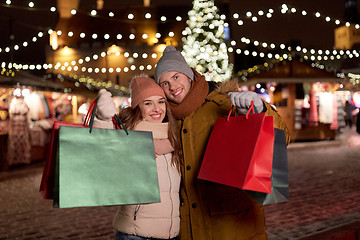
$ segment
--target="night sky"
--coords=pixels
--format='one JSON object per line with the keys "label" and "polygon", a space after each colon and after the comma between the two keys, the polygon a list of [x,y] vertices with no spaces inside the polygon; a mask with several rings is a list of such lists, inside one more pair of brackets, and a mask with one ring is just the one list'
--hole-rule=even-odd
{"label": "night sky", "polygon": [[[249,1],[233,0],[223,0],[215,3],[228,3],[230,15],[228,18],[231,28],[231,38],[237,41],[238,45],[234,47],[243,47],[240,43],[240,38],[244,37],[254,40],[263,41],[276,44],[285,43],[296,40],[304,47],[311,47],[317,49],[332,49],[334,45],[334,29],[338,26],[333,23],[334,19],[340,19],[344,24],[344,0],[334,0],[336,1],[322,0],[313,1],[305,0],[290,1],[268,0],[253,0]],[[41,0],[34,0],[36,7],[45,10],[26,10],[28,1],[13,0],[11,6],[15,5],[20,7],[6,7],[6,0],[0,0],[0,48],[2,48],[0,55],[0,62],[10,60],[10,53],[4,53],[4,48],[12,43],[9,41],[10,31],[14,34],[14,44],[22,44],[23,41],[29,41],[29,46],[15,53],[11,58],[16,62],[40,63],[44,56],[43,46],[48,44],[48,34],[39,39],[37,43],[31,43],[31,39],[39,31],[51,27],[55,27],[58,14],[49,11],[50,6],[55,5],[55,1]],[[110,8],[123,7],[127,5],[142,5],[143,1],[114,0],[110,1],[104,0],[104,8]],[[245,12],[250,11],[256,14],[260,10],[267,12],[271,7],[275,12],[270,20],[265,17],[259,17],[256,23],[245,17]],[[191,1],[177,0],[152,0],[151,5],[163,6],[164,5],[185,5],[191,7]],[[298,11],[294,14],[281,14],[279,9],[284,2],[291,7],[295,7]],[[97,2],[93,0],[91,1],[82,1],[79,8],[86,9],[95,8]],[[312,15],[318,11],[323,16],[328,16],[332,18],[332,22],[328,23],[322,18],[317,18]],[[236,25],[240,18],[245,22],[243,26]],[[302,16],[300,10],[307,10],[308,16]],[[233,13],[238,13],[240,16],[238,20],[233,18]]]}

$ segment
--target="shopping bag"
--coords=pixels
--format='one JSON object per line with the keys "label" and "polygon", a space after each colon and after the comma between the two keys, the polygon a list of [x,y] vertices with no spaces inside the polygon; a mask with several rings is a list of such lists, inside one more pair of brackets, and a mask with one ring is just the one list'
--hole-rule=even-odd
{"label": "shopping bag", "polygon": [[76,126],[81,127],[84,125],[78,124],[59,121],[55,121],[53,125],[50,142],[48,151],[45,160],[43,172],[39,190],[41,194],[44,199],[53,199],[54,195],[53,191],[54,187],[55,179],[55,174],[56,162],[58,143],[59,130],[60,126]]}
{"label": "shopping bag", "polygon": [[287,151],[286,136],[285,131],[280,129],[275,128],[274,148],[273,157],[273,164],[271,180],[272,184],[272,193],[266,193],[244,190],[247,194],[257,201],[263,205],[285,202],[289,201],[289,193],[288,170],[288,164]]}
{"label": "shopping bag", "polygon": [[151,132],[128,130],[128,136],[124,130],[108,129],[93,129],[90,134],[88,128],[61,126],[59,130],[58,172],[59,206],[61,208],[89,206],[99,206],[129,204],[160,202],[160,197],[155,157],[154,146]]}
{"label": "shopping bag", "polygon": [[268,193],[271,193],[271,178],[274,138],[273,116],[265,116],[265,113],[248,114],[253,110],[253,104],[246,115],[231,117],[231,110],[227,118],[218,118],[210,136],[199,173],[198,178],[242,189]]}
{"label": "shopping bag", "polygon": [[91,114],[92,116],[97,98],[91,104],[88,111],[83,124],[79,124],[59,121],[54,121],[52,129],[50,141],[49,146],[45,160],[43,172],[41,181],[39,191],[44,199],[54,199],[54,192],[55,174],[57,154],[58,146],[59,130],[60,126],[87,127],[89,125]]}
{"label": "shopping bag", "polygon": [[151,132],[130,130],[124,129],[108,129],[92,128],[92,124],[95,112],[93,111],[89,125],[89,128],[65,126],[61,126],[59,130],[59,140],[57,162],[55,189],[58,189],[58,199],[54,199],[54,206],[58,206],[61,208],[93,206],[101,206],[131,204],[138,204],[160,202],[160,196],[153,138]]}

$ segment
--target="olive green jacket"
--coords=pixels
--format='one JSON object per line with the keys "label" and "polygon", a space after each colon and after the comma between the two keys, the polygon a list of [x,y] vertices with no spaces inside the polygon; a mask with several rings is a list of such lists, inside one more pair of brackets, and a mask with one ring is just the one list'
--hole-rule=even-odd
{"label": "olive green jacket", "polygon": [[[197,179],[199,170],[210,134],[215,122],[218,118],[227,116],[232,106],[232,104],[226,93],[220,93],[216,89],[207,95],[207,97],[201,107],[183,119],[178,120],[178,124],[181,138],[184,159],[181,171],[182,175],[180,215],[181,219],[180,234],[180,240],[220,240],[267,239],[263,206],[244,194],[241,190],[223,185]],[[267,109],[266,115],[274,116],[274,127],[288,131],[286,126],[277,113],[269,104],[265,103]],[[239,149],[234,149],[234,153]]]}

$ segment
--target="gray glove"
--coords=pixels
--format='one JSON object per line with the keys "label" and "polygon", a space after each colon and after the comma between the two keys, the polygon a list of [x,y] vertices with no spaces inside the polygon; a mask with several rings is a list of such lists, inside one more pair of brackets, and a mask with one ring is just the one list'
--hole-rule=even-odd
{"label": "gray glove", "polygon": [[253,101],[256,108],[258,112],[262,112],[264,110],[264,106],[262,101],[257,94],[257,93],[249,91],[244,91],[240,92],[229,92],[228,95],[233,105],[235,105],[240,113],[245,114],[246,114],[251,105],[251,101]]}
{"label": "gray glove", "polygon": [[117,111],[116,106],[111,96],[113,95],[105,89],[101,89],[98,94],[99,95],[99,99],[97,105],[96,113],[96,117],[101,120],[108,121],[112,120],[112,118],[116,113]]}

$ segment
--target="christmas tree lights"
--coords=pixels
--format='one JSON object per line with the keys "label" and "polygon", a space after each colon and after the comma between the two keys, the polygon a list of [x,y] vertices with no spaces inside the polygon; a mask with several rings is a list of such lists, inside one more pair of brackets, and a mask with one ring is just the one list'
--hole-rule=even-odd
{"label": "christmas tree lights", "polygon": [[218,10],[213,1],[203,0],[193,0],[193,9],[188,12],[189,20],[187,20],[187,26],[184,32],[186,36],[183,39],[183,54],[187,63],[205,76],[208,81],[223,81],[231,78],[233,67],[229,62],[226,44],[224,40],[225,36],[224,29],[225,24],[218,13]]}

